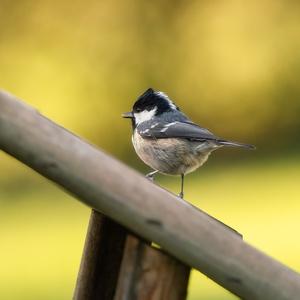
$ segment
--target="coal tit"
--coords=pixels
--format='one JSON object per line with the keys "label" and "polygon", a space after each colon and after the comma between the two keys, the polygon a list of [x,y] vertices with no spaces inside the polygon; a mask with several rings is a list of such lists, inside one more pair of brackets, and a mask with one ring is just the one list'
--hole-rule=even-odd
{"label": "coal tit", "polygon": [[183,199],[184,175],[194,171],[206,162],[211,152],[224,146],[242,147],[254,150],[254,146],[226,140],[216,136],[208,130],[192,122],[176,105],[165,93],[148,88],[136,101],[131,112],[125,113],[121,116],[131,119],[133,132],[132,139],[133,145],[137,154],[144,163],[151,167],[154,171],[146,175],[148,178],[153,179],[155,174],[159,172],[164,174],[181,176],[181,191],[179,195]]}

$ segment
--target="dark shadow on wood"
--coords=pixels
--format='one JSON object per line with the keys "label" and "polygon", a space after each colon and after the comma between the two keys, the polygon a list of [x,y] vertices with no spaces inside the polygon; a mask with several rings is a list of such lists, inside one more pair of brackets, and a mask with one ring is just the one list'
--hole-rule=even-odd
{"label": "dark shadow on wood", "polygon": [[78,300],[90,300],[95,299],[108,300],[112,300],[114,297],[119,272],[123,254],[127,232],[125,228],[114,222],[100,213],[92,210],[81,263],[73,299]]}

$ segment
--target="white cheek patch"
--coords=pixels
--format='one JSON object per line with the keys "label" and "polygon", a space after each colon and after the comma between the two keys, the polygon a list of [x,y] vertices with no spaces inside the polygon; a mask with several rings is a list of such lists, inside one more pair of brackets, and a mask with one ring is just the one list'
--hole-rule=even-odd
{"label": "white cheek patch", "polygon": [[153,118],[157,110],[157,107],[155,107],[155,108],[149,111],[146,110],[138,113],[134,113],[135,121],[137,125],[142,123],[146,121],[148,121]]}

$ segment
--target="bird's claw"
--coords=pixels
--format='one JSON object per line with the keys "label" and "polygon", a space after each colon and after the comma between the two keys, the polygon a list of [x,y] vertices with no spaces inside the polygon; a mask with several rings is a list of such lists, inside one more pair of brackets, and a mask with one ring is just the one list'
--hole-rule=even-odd
{"label": "bird's claw", "polygon": [[145,177],[151,181],[154,181],[154,176],[151,174],[147,174]]}
{"label": "bird's claw", "polygon": [[158,171],[154,171],[149,173],[145,176],[145,177],[150,180],[153,181],[154,181],[154,177],[156,173],[157,175]]}

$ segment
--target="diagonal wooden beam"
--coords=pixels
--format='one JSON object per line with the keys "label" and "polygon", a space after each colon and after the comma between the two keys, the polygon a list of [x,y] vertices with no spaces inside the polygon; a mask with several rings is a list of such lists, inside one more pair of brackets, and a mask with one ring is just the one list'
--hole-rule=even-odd
{"label": "diagonal wooden beam", "polygon": [[237,235],[192,206],[150,182],[135,171],[42,116],[34,109],[3,91],[0,95],[0,148],[51,180],[63,187],[89,206],[97,210],[146,239],[159,245],[166,251],[188,265],[199,270],[227,289],[244,299],[281,300],[299,299],[300,291],[300,275],[292,270],[241,240]]}

